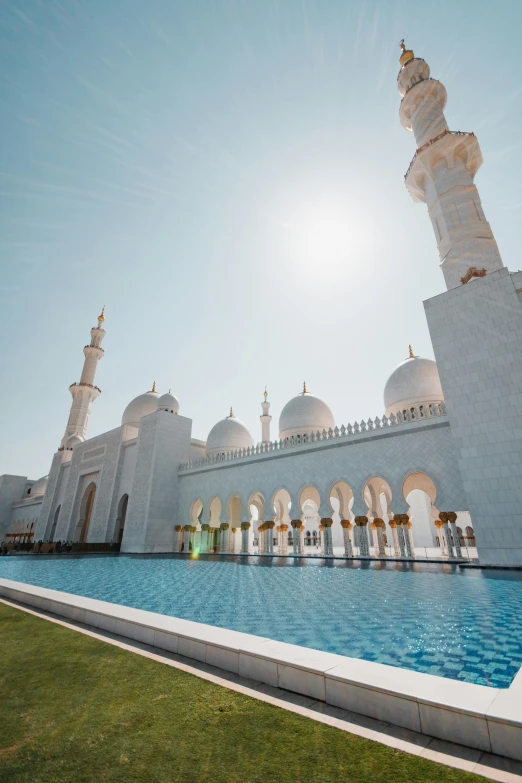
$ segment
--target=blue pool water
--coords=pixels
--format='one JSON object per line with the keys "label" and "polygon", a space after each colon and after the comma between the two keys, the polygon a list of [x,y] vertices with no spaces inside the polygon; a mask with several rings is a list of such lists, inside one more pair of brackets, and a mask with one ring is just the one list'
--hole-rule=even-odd
{"label": "blue pool water", "polygon": [[173,556],[119,556],[12,556],[0,558],[0,576],[11,579],[279,640],[312,648],[470,682],[502,688],[508,687],[522,663],[522,572],[467,570],[444,564],[370,563],[306,560],[291,562],[276,558],[224,558],[209,556],[196,560]]}

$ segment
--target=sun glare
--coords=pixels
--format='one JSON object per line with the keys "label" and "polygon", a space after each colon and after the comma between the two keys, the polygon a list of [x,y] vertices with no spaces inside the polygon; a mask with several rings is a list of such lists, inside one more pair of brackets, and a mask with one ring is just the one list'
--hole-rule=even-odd
{"label": "sun glare", "polygon": [[337,199],[324,199],[297,209],[293,214],[279,222],[284,230],[284,239],[291,256],[294,257],[303,272],[308,271],[312,276],[317,271],[326,267],[333,273],[344,276],[356,273],[361,258],[367,254],[371,243],[370,234],[367,222],[351,203]]}

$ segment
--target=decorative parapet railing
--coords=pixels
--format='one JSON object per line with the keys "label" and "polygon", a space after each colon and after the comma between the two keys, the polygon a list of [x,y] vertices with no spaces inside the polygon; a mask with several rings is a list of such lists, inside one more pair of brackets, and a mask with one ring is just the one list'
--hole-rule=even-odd
{"label": "decorative parapet railing", "polygon": [[417,149],[415,154],[412,159],[409,166],[404,178],[406,180],[413,166],[418,155],[426,149],[437,142],[441,139],[447,135],[464,136],[474,137],[475,136],[474,132],[452,131],[445,129],[445,130],[433,138]]}
{"label": "decorative parapet railing", "polygon": [[423,82],[434,81],[439,81],[431,77],[427,77],[423,79],[420,79],[409,86],[406,90],[404,94],[401,99],[401,107],[404,100],[410,91],[419,84],[422,84]]}
{"label": "decorative parapet railing", "polygon": [[377,416],[373,421],[370,417],[367,421],[357,422],[332,429],[319,431],[315,433],[293,436],[284,440],[277,440],[272,442],[260,443],[255,446],[222,453],[209,455],[203,458],[182,462],[179,467],[179,471],[227,462],[273,452],[278,452],[291,448],[326,441],[336,441],[365,432],[386,429],[421,420],[425,421],[446,415],[446,404],[442,403],[416,407],[411,410],[399,411],[397,415],[393,414],[388,418],[385,414],[381,419]]}

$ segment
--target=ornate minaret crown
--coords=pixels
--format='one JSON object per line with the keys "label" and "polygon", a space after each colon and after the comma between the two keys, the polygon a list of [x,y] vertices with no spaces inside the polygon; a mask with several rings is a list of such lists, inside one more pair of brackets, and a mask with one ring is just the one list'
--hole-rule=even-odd
{"label": "ornate minaret crown", "polygon": [[485,217],[474,179],[476,173],[483,161],[481,151],[474,133],[449,130],[444,114],[447,98],[446,89],[438,80],[431,78],[428,64],[405,47],[404,41],[401,41],[400,71],[398,77],[398,88],[401,96],[400,121],[405,129],[414,133],[417,145],[416,153],[405,176],[406,186],[414,201],[426,201],[438,245],[442,269],[448,290],[472,279],[500,269],[503,265],[492,230]]}
{"label": "ornate minaret crown", "polygon": [[80,383],[74,383],[69,387],[73,400],[65,433],[59,448],[64,448],[69,437],[75,435],[84,440],[86,435],[91,403],[99,396],[102,391],[94,383],[98,361],[104,356],[104,351],[101,345],[106,333],[103,328],[104,318],[104,307],[98,318],[98,326],[91,328],[91,339],[90,344],[85,346],[83,350],[85,358]]}
{"label": "ornate minaret crown", "polygon": [[261,403],[262,407],[263,413],[260,417],[261,425],[262,423],[262,442],[266,443],[270,442],[270,423],[272,419],[271,415],[269,415],[270,404],[267,399],[268,395],[266,387],[265,386],[264,397],[264,402]]}

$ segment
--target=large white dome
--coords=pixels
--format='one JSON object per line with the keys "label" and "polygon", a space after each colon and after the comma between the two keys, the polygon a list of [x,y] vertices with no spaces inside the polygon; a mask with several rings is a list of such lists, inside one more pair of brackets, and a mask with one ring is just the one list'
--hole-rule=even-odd
{"label": "large white dome", "polygon": [[207,454],[223,453],[253,446],[253,439],[247,427],[239,419],[235,418],[231,411],[231,415],[217,423],[211,430],[207,438],[206,449]]}
{"label": "large white dome", "polygon": [[44,476],[36,481],[31,488],[31,497],[38,496],[43,496],[45,493],[48,481],[48,476]]}
{"label": "large white dome", "polygon": [[389,378],[384,388],[384,400],[386,416],[417,406],[441,403],[444,399],[436,361],[410,355],[410,357],[397,366]]}
{"label": "large white dome", "polygon": [[308,434],[319,431],[328,430],[335,427],[334,417],[329,407],[322,400],[304,391],[299,395],[293,398],[284,407],[279,418],[279,437],[283,440],[296,434]]}
{"label": "large white dome", "polygon": [[151,390],[134,398],[127,406],[123,414],[121,424],[124,425],[130,425],[138,427],[141,418],[156,411],[158,407],[158,401],[160,396],[155,390]]}

